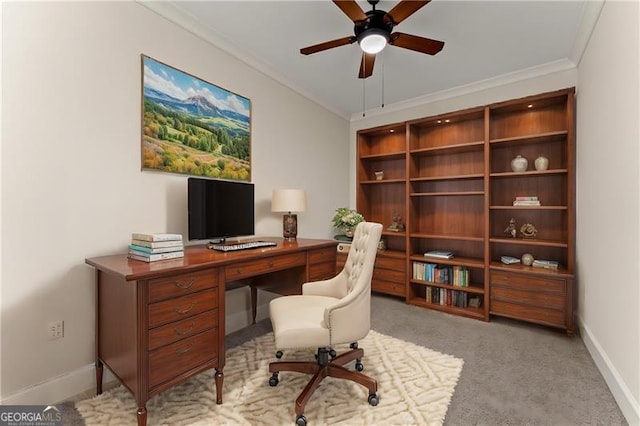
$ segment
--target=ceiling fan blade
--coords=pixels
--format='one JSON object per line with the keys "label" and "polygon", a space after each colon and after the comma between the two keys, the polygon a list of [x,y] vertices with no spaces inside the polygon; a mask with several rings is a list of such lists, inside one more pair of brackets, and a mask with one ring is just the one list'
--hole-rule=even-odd
{"label": "ceiling fan blade", "polygon": [[356,41],[356,37],[350,36],[322,43],[299,49],[301,54],[307,55],[319,52],[325,50],[345,45],[350,44]]}
{"label": "ceiling fan blade", "polygon": [[359,73],[358,77],[362,79],[370,77],[372,75],[375,62],[376,56],[375,54],[369,54],[363,52],[361,62]]}
{"label": "ceiling fan blade", "polygon": [[367,17],[355,0],[332,0],[354,23],[358,21],[364,21]]}
{"label": "ceiling fan blade", "polygon": [[442,41],[430,39],[408,34],[396,32],[391,34],[391,39],[390,44],[399,47],[427,54],[434,55],[442,50],[445,43]]}
{"label": "ceiling fan blade", "polygon": [[407,0],[402,0],[392,9],[388,13],[391,17],[395,25],[400,23],[418,10],[430,2],[430,0],[421,1]]}

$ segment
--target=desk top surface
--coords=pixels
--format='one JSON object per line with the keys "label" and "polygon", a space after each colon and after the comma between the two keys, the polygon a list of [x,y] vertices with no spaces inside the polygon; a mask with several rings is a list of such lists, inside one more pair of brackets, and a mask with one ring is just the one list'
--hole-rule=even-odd
{"label": "desk top surface", "polygon": [[128,258],[126,253],[95,257],[84,259],[86,263],[101,271],[118,275],[128,281],[152,278],[174,272],[185,272],[220,266],[233,263],[253,260],[302,251],[336,246],[338,242],[334,240],[310,239],[298,239],[294,241],[288,241],[281,238],[261,237],[254,240],[271,241],[277,242],[277,246],[266,247],[226,252],[216,251],[208,248],[207,244],[184,246],[184,258],[163,260],[149,263]]}

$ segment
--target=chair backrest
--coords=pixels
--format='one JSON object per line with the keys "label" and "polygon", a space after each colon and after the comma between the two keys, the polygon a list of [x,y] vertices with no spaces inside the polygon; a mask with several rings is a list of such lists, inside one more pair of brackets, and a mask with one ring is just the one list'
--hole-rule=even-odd
{"label": "chair backrest", "polygon": [[350,342],[359,340],[366,336],[370,328],[370,308],[371,282],[378,245],[382,231],[382,224],[369,222],[362,222],[357,225],[345,265],[341,273],[345,285],[344,290],[346,294],[334,305],[325,310],[325,321],[331,332],[331,340],[333,344]]}

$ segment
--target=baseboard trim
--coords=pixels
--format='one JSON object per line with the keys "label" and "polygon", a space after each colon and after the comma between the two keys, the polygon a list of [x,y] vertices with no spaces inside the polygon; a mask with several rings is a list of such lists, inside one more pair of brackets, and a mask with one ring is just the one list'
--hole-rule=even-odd
{"label": "baseboard trim", "polygon": [[591,332],[589,328],[579,318],[578,323],[582,339],[597,367],[603,376],[613,396],[627,421],[631,425],[640,425],[640,402],[636,401],[617,370],[598,341]]}
{"label": "baseboard trim", "polygon": [[[95,389],[96,384],[95,377],[95,366],[93,363],[84,366],[76,370],[23,389],[12,394],[2,398],[1,405],[49,405],[67,401],[75,396]],[[105,386],[116,379],[108,369],[104,367],[103,383]]]}

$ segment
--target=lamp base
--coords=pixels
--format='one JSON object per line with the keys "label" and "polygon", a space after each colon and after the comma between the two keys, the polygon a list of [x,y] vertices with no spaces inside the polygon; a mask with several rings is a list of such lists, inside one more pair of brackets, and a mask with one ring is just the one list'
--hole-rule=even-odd
{"label": "lamp base", "polygon": [[297,215],[291,213],[283,215],[283,236],[286,240],[291,241],[296,240],[297,234]]}

